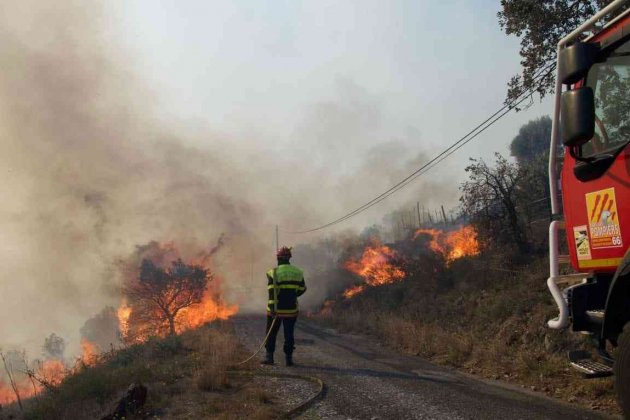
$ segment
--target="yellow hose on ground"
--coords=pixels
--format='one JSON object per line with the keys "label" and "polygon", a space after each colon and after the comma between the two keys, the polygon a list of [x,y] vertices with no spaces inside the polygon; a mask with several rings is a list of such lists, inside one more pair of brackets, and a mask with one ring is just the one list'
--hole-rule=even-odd
{"label": "yellow hose on ground", "polygon": [[307,381],[316,384],[318,387],[317,392],[290,410],[282,414],[279,418],[291,418],[303,412],[319,399],[323,397],[326,389],[325,384],[321,379],[307,375],[291,374],[269,372],[253,371],[228,371],[228,374],[233,376],[268,377],[286,379],[297,379]]}
{"label": "yellow hose on ground", "polygon": [[267,333],[267,334],[261,344],[255,352],[250,356],[246,359],[234,365],[235,366],[240,366],[248,362],[252,359],[260,352],[267,342],[267,341],[270,336],[274,326],[278,318],[277,319],[277,315],[273,320]]}
{"label": "yellow hose on ground", "polygon": [[274,303],[273,301],[274,309],[274,317],[269,329],[264,339],[259,347],[251,356],[244,360],[236,364],[235,366],[239,366],[244,364],[248,362],[256,356],[260,352],[267,342],[278,318],[276,314],[277,314],[277,306],[278,300],[277,295],[277,291],[276,274],[277,268],[274,268],[272,277],[273,285],[273,291]]}

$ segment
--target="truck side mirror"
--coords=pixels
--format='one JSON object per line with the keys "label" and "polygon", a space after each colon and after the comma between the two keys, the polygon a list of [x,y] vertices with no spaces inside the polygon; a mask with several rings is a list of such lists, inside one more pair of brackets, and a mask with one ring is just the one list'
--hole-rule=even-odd
{"label": "truck side mirror", "polygon": [[595,126],[595,113],[594,94],[591,87],[582,87],[577,89],[566,91],[562,94],[561,114],[562,132],[562,139],[565,146],[572,147],[577,147],[584,144],[593,138]]}
{"label": "truck side mirror", "polygon": [[560,51],[558,60],[560,81],[564,84],[572,85],[585,77],[591,67],[597,60],[600,54],[600,45],[597,43],[576,42]]}

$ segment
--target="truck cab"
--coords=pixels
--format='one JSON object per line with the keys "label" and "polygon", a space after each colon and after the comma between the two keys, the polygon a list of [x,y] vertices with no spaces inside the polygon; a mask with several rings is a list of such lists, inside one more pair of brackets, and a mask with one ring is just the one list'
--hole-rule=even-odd
{"label": "truck cab", "polygon": [[[629,0],[616,0],[559,42],[554,111],[549,163],[549,175],[553,218],[549,230],[550,274],[547,284],[559,310],[559,317],[548,321],[548,327],[558,329],[567,328],[590,335],[595,343],[598,357],[583,351],[569,352],[569,363],[588,377],[615,376],[617,392],[624,414],[630,419],[630,134],[630,20]],[[566,240],[568,255],[560,255],[560,236]],[[609,21],[604,27],[599,26],[603,18]],[[614,357],[608,352],[615,347]]]}

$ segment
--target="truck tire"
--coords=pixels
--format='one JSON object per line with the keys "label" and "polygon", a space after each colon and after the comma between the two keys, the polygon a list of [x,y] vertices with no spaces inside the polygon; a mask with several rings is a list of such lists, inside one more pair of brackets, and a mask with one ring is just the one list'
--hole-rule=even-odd
{"label": "truck tire", "polygon": [[625,419],[630,419],[630,322],[625,325],[622,333],[619,337],[614,366],[615,383],[615,387],[620,405]]}

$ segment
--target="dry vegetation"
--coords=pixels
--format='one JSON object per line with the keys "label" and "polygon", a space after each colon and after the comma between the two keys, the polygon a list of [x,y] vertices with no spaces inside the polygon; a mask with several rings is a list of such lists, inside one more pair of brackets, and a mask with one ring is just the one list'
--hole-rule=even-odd
{"label": "dry vegetation", "polygon": [[15,407],[6,407],[0,411],[0,419],[7,419],[14,414],[17,418],[34,419],[95,419],[106,415],[131,383],[140,382],[148,388],[147,402],[135,418],[176,418],[187,419],[210,418],[230,419],[235,418],[254,418],[263,419],[276,417],[278,412],[269,395],[245,376],[228,376],[227,368],[243,355],[240,347],[228,324],[216,324],[188,331],[178,336],[171,336],[161,339],[153,338],[144,343],[99,356],[99,362],[93,366],[86,366],[76,374],[66,377],[59,386],[25,402],[25,410],[22,415]]}
{"label": "dry vegetation", "polygon": [[[567,365],[566,350],[584,348],[593,350],[587,336],[548,329],[545,325],[546,320],[558,314],[545,286],[546,258],[538,257],[525,264],[515,264],[508,255],[491,254],[457,260],[443,272],[427,275],[412,275],[403,281],[376,288],[371,288],[351,299],[340,300],[324,319],[343,329],[374,334],[386,343],[409,354],[418,355],[440,364],[452,366],[474,375],[511,382],[532,390],[591,408],[618,413],[612,382],[609,378],[605,379],[584,380]],[[512,267],[511,271],[500,267]]]}
{"label": "dry vegetation", "polygon": [[[349,300],[339,292],[353,280],[339,270],[318,271],[316,265],[309,270],[322,279],[334,279],[334,287],[329,287],[328,297],[334,299],[325,304],[319,315],[342,328],[374,334],[390,345],[403,351],[483,377],[512,382],[532,390],[588,407],[618,413],[612,379],[585,380],[568,366],[566,350],[580,349],[595,350],[588,336],[546,328],[546,321],[559,313],[545,284],[548,273],[548,224],[550,215],[547,167],[551,121],[549,117],[541,117],[522,126],[510,147],[514,162],[496,153],[494,164],[474,158],[466,169],[469,178],[461,185],[460,223],[474,227],[481,254],[469,253],[465,257],[445,262],[444,251],[415,239],[419,227],[453,230],[444,214],[443,222],[436,219],[421,217],[418,203],[416,220],[404,209],[391,215],[389,225],[371,227],[358,236],[346,236],[309,249],[310,254],[328,256],[327,248],[337,249],[341,257],[336,261],[329,257],[329,266],[343,267],[346,260],[356,260],[366,246],[366,237],[394,238],[388,245],[394,252],[395,258],[382,254],[375,265],[364,264],[364,268],[374,269],[374,273],[388,264],[404,270],[404,280],[388,279],[379,287],[368,287]],[[369,272],[353,282],[370,283]]]}

